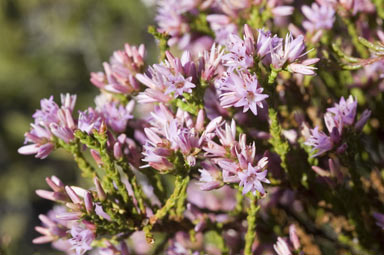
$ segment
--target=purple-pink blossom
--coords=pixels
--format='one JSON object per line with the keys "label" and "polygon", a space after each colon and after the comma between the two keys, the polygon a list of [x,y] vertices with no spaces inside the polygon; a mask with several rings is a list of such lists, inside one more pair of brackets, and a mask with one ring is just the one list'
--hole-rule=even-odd
{"label": "purple-pink blossom", "polygon": [[251,67],[254,64],[253,59],[254,48],[252,44],[249,44],[244,41],[238,36],[234,34],[230,34],[227,41],[226,48],[229,52],[222,57],[225,65],[233,69],[235,68],[244,69]]}
{"label": "purple-pink blossom", "polygon": [[302,36],[298,36],[297,38],[293,38],[293,36],[289,33],[288,33],[285,38],[283,42],[282,40],[276,47],[271,47],[271,55],[272,63],[273,67],[277,69],[281,68],[287,63],[292,63],[299,59],[302,55],[304,50],[305,50],[304,37]]}
{"label": "purple-pink blossom", "polygon": [[146,74],[137,74],[136,77],[141,83],[148,87],[145,91],[140,93],[137,100],[141,103],[154,103],[152,102],[168,103],[173,99],[181,96],[185,93],[191,93],[196,86],[193,82],[196,74],[196,66],[192,61],[188,52],[185,52],[180,59],[167,52],[167,60],[160,64],[156,64],[149,68]]}
{"label": "purple-pink blossom", "polygon": [[222,93],[220,96],[220,100],[221,104],[224,108],[232,107],[243,107],[243,112],[247,112],[250,109],[254,115],[258,114],[257,108],[263,108],[263,103],[266,98],[268,98],[268,95],[262,94],[263,88],[259,84],[256,76],[246,72],[240,72],[238,75],[234,72],[229,72],[218,81],[218,86]]}
{"label": "purple-pink blossom", "polygon": [[110,60],[110,63],[104,62],[104,73],[100,72],[96,73],[92,72],[90,81],[97,87],[105,90],[109,92],[121,94],[130,94],[136,92],[140,89],[140,84],[135,78],[135,74],[141,71],[141,69],[144,64],[144,58],[146,53],[145,48],[143,44],[138,47],[125,44],[124,46],[124,50],[119,50],[114,52]]}
{"label": "purple-pink blossom", "polygon": [[75,250],[76,254],[78,255],[82,255],[86,252],[92,249],[91,245],[95,237],[94,233],[90,230],[85,227],[85,225],[79,223],[72,226],[70,232],[72,238],[69,239],[69,243],[72,245],[72,249]]}
{"label": "purple-pink blossom", "polygon": [[243,187],[243,194],[245,194],[249,192],[251,192],[255,195],[257,190],[260,194],[264,195],[265,191],[262,185],[262,182],[266,183],[270,183],[270,181],[266,178],[267,174],[266,166],[268,163],[268,159],[269,158],[265,157],[260,160],[259,161],[256,166],[252,166],[249,162],[248,164],[248,168],[240,172],[238,172],[238,176],[240,180],[239,186]]}
{"label": "purple-pink blossom", "polygon": [[315,127],[315,128],[311,130],[311,136],[307,139],[305,143],[307,146],[311,146],[313,148],[312,151],[318,151],[312,156],[317,156],[329,151],[333,148],[333,144],[331,138],[324,133],[325,132],[319,131],[319,127]]}
{"label": "purple-pink blossom", "polygon": [[335,103],[334,107],[328,108],[327,111],[334,114],[336,117],[340,117],[344,125],[352,125],[354,122],[356,114],[357,102],[352,96],[349,96],[347,100],[345,100],[342,96],[339,103]]}
{"label": "purple-pink blossom", "polygon": [[326,3],[322,4],[312,3],[311,7],[304,5],[301,9],[307,20],[303,22],[303,27],[309,32],[315,32],[322,29],[328,30],[331,29],[335,20],[335,11],[332,6],[332,5]]}
{"label": "purple-pink blossom", "polygon": [[90,107],[89,106],[88,110],[84,111],[83,112],[79,111],[78,128],[80,130],[89,134],[92,134],[93,129],[94,130],[99,131],[100,128],[103,120],[101,116],[97,111]]}
{"label": "purple-pink blossom", "polygon": [[[133,118],[133,117],[132,113],[135,105],[135,101],[131,101],[125,106],[117,102],[110,102],[103,104],[105,105],[100,106],[98,110],[99,110],[101,116],[102,116],[106,123],[114,132],[121,133],[125,131],[129,120]],[[89,125],[88,128],[89,130]]]}
{"label": "purple-pink blossom", "polygon": [[62,211],[66,211],[65,207],[61,206],[57,206],[45,215],[41,214],[40,213],[39,218],[43,224],[43,226],[38,226],[34,229],[42,235],[32,240],[33,243],[38,244],[53,242],[59,239],[60,238],[66,237],[66,232],[68,231],[68,227],[66,223],[61,221],[60,220],[56,218],[57,213],[61,213]]}
{"label": "purple-pink blossom", "polygon": [[[362,115],[358,121],[355,120],[357,108],[357,101],[350,95],[346,101],[343,96],[339,102],[334,104],[334,107],[327,108],[327,111],[324,115],[324,120],[330,136],[327,135],[317,127],[311,130],[310,129],[310,134],[307,138],[305,144],[312,147],[312,151],[318,151],[312,156],[317,156],[322,154],[335,148],[337,153],[342,153],[348,148],[348,144],[343,140],[343,134],[345,129],[353,128],[355,131],[360,132],[362,128],[365,124],[370,116],[370,111],[368,110],[364,111]],[[354,122],[356,124],[353,126]]]}
{"label": "purple-pink blossom", "polygon": [[59,107],[53,100],[53,95],[48,99],[41,99],[41,108],[36,111],[33,116],[34,122],[31,126],[31,130],[25,134],[25,144],[30,143],[19,148],[18,151],[21,154],[36,154],[36,157],[42,159],[46,157],[54,150],[55,147],[54,136],[68,143],[72,142],[74,139],[73,133],[77,126],[77,124],[72,115],[76,100],[76,95],[62,94],[61,97],[61,106]]}

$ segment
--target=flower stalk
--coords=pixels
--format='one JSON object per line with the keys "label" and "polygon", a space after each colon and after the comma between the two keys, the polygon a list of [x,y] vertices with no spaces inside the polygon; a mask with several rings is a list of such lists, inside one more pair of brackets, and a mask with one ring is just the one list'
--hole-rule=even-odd
{"label": "flower stalk", "polygon": [[256,237],[256,224],[257,214],[261,207],[257,205],[258,198],[257,195],[250,194],[248,197],[249,197],[250,201],[250,205],[247,214],[248,214],[247,219],[247,225],[248,223],[247,231],[245,237],[245,242],[244,255],[251,255],[253,254],[252,247]]}

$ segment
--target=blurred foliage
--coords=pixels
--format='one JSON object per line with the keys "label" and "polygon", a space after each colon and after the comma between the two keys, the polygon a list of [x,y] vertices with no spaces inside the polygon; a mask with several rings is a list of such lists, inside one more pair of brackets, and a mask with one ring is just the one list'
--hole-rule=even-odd
{"label": "blurred foliage", "polygon": [[76,184],[79,179],[75,166],[68,155],[60,151],[50,156],[48,160],[41,161],[32,157],[21,157],[16,150],[22,145],[24,132],[29,129],[29,124],[32,120],[31,116],[39,105],[40,99],[54,95],[57,100],[61,91],[78,94],[77,109],[83,109],[89,105],[93,105],[92,100],[98,90],[89,83],[89,72],[101,70],[103,61],[107,61],[113,50],[122,48],[124,43],[137,44],[145,42],[148,52],[149,62],[153,62],[157,55],[152,36],[147,33],[147,28],[152,19],[153,12],[138,0],[112,0],[106,1],[84,0],[0,0],[0,149],[0,254],[53,254],[49,246],[33,245],[30,241],[38,235],[33,228],[39,224],[38,215],[47,212],[52,204],[37,197],[33,191],[37,188],[47,188],[43,178],[55,174],[67,184]]}

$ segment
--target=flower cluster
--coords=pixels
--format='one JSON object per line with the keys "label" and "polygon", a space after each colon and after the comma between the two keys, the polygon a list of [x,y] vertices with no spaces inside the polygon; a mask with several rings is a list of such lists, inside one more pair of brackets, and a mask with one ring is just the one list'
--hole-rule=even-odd
{"label": "flower cluster", "polygon": [[132,46],[125,44],[124,50],[115,51],[113,55],[110,60],[110,63],[104,62],[104,72],[91,73],[91,77],[90,81],[97,87],[106,91],[119,94],[131,94],[140,90],[140,86],[139,82],[135,78],[136,73],[140,72],[144,64],[144,60],[146,52],[143,44],[138,47]]}
{"label": "flower cluster", "polygon": [[31,126],[31,130],[25,134],[25,143],[31,143],[20,148],[18,152],[22,154],[36,154],[36,157],[41,159],[46,158],[55,147],[55,138],[61,139],[67,143],[72,142],[74,138],[73,132],[76,127],[72,114],[76,100],[76,95],[65,94],[67,95],[61,95],[61,108],[53,101],[53,95],[48,99],[41,100],[41,109],[36,111],[33,116],[34,122]]}
{"label": "flower cluster", "polygon": [[[152,114],[151,127],[144,129],[147,139],[144,149],[143,155],[145,156],[143,160],[148,163],[148,165],[160,171],[170,170],[175,169],[175,165],[178,160],[178,154],[182,155],[185,162],[190,166],[196,166],[196,156],[200,151],[201,145],[204,141],[205,135],[201,135],[204,128],[204,112],[201,110],[198,115],[195,123],[189,114],[180,110],[174,116],[172,112],[163,105],[160,105]],[[220,122],[221,118],[219,117],[211,121],[208,125],[206,132],[213,128],[210,127]],[[171,162],[175,160],[175,164]]]}
{"label": "flower cluster", "polygon": [[147,87],[145,90],[138,95],[138,101],[141,103],[152,103],[157,102],[164,103],[168,103],[176,98],[182,97],[184,93],[192,94],[192,89],[196,88],[196,84],[202,81],[208,82],[217,76],[217,69],[221,62],[222,49],[214,44],[209,51],[204,51],[195,64],[189,51],[184,52],[181,58],[174,57],[170,52],[166,52],[167,59],[163,63],[152,65],[146,74],[137,74],[136,77],[139,81]]}
{"label": "flower cluster", "polygon": [[[184,0],[182,1],[159,1],[158,6],[159,6],[156,18],[159,26],[159,32],[165,33],[169,35],[168,45],[172,46],[177,45],[179,49],[188,50],[194,52],[198,49],[208,49],[212,44],[214,40],[220,44],[225,43],[229,35],[237,33],[238,29],[235,22],[240,19],[245,18],[250,15],[252,10],[257,8],[266,12],[266,16],[281,17],[289,16],[293,13],[294,7],[288,5],[284,5],[282,1],[270,1],[266,4],[261,1],[242,0],[240,1],[224,1],[216,0],[203,2],[194,0],[189,1]],[[214,38],[210,37],[214,34]]]}
{"label": "flower cluster", "polygon": [[40,215],[39,217],[45,227],[36,227],[36,229],[42,236],[38,237],[33,240],[34,243],[41,243],[54,242],[55,247],[68,252],[75,249],[75,253],[81,255],[92,249],[92,243],[95,239],[96,231],[96,226],[92,223],[86,220],[81,220],[81,217],[84,213],[88,215],[95,215],[107,222],[111,220],[111,217],[103,211],[101,204],[94,202],[94,195],[99,200],[105,199],[105,192],[101,187],[97,178],[95,181],[97,192],[93,193],[79,187],[71,186],[65,186],[59,178],[54,176],[45,178],[52,191],[42,190],[35,191],[40,197],[57,202],[65,203],[65,206],[58,206],[47,215]]}
{"label": "flower cluster", "polygon": [[336,152],[341,153],[345,151],[348,145],[345,140],[342,139],[343,132],[349,132],[345,129],[353,129],[359,133],[367,121],[371,113],[369,110],[364,111],[361,116],[359,120],[355,122],[357,102],[352,96],[350,96],[346,101],[343,96],[340,100],[339,104],[335,103],[334,107],[328,108],[324,116],[324,121],[330,135],[327,135],[316,127],[310,131],[310,135],[305,143],[307,145],[312,147],[314,151],[318,151],[312,156],[318,156],[324,153],[333,149],[336,149]]}
{"label": "flower cluster", "polygon": [[305,75],[314,75],[315,68],[311,66],[320,60],[317,58],[312,58],[301,61],[300,60],[306,53],[304,52],[305,48],[304,37],[300,35],[295,39],[289,32],[284,39],[272,34],[268,31],[260,29],[257,30],[257,38],[254,34],[253,30],[246,24],[244,27],[244,41],[236,35],[230,35],[228,40],[227,47],[228,53],[223,58],[230,71],[236,70],[239,71],[249,68],[257,68],[255,61],[261,61],[261,63],[267,67],[271,66],[275,69],[285,69],[293,73],[297,73]]}
{"label": "flower cluster", "polygon": [[268,96],[268,95],[262,93],[264,89],[259,85],[256,75],[252,75],[247,72],[240,72],[239,75],[234,72],[230,72],[223,75],[222,77],[217,83],[221,93],[220,96],[220,102],[222,107],[227,108],[232,106],[235,107],[243,107],[243,111],[246,112],[250,109],[254,115],[258,114],[257,108],[263,108],[263,103]]}
{"label": "flower cluster", "polygon": [[[215,184],[220,182],[218,177],[222,176],[222,181],[230,183],[238,183],[243,189],[243,194],[250,192],[256,194],[257,190],[262,196],[265,192],[261,182],[270,183],[266,177],[267,173],[266,167],[268,162],[267,156],[257,160],[255,143],[248,145],[246,143],[246,134],[240,134],[238,142],[236,138],[236,125],[234,121],[230,124],[225,124],[225,128],[218,126],[215,131],[219,144],[215,141],[214,137],[207,141],[207,145],[203,147],[205,154],[210,160],[204,164],[204,168],[200,170],[201,174],[200,180],[203,184],[205,189],[218,188]],[[221,174],[217,173],[218,168],[214,165],[217,164],[223,172]],[[218,176],[215,178],[212,176]]]}
{"label": "flower cluster", "polygon": [[[91,81],[100,91],[93,106],[75,115],[76,95],[62,95],[60,106],[52,98],[41,100],[41,108],[33,115],[34,121],[19,152],[45,158],[55,149],[62,148],[71,154],[85,178],[93,178],[93,185],[83,188],[65,185],[55,176],[45,178],[50,190],[36,190],[37,195],[61,205],[45,215],[39,215],[43,225],[35,228],[42,235],[34,239],[34,243],[52,243],[55,248],[70,254],[82,255],[87,253],[109,255],[144,254],[264,254],[275,253],[279,255],[304,254],[321,254],[322,250],[334,249],[338,253],[381,254],[377,226],[383,227],[383,215],[379,214],[384,200],[384,185],[380,177],[384,165],[383,142],[379,138],[383,136],[382,95],[383,32],[377,32],[382,24],[383,10],[372,8],[371,0],[337,1],[321,0],[305,5],[300,1],[279,0],[273,1],[244,0],[180,1],[158,1],[157,28],[148,29],[159,43],[160,61],[151,65],[145,63],[146,47],[126,44],[123,50],[115,51],[102,72],[91,73]],[[288,233],[290,238],[279,237],[274,245],[271,240]],[[324,119],[326,132],[320,127]],[[309,130],[309,121],[315,128]]]}
{"label": "flower cluster", "polygon": [[222,58],[223,64],[227,67],[227,71],[217,80],[216,85],[220,92],[220,103],[225,108],[232,107],[243,107],[244,113],[250,109],[254,115],[258,114],[257,108],[263,108],[263,102],[269,96],[262,93],[264,89],[259,83],[258,79],[262,79],[259,63],[265,66],[262,68],[272,68],[272,70],[278,70],[285,69],[290,72],[305,75],[314,75],[316,68],[310,65],[315,64],[319,59],[317,58],[312,58],[301,61],[299,60],[307,53],[303,53],[305,47],[303,35],[294,39],[292,35],[288,34],[285,39],[280,38],[275,35],[273,37],[270,32],[261,29],[257,30],[257,38],[252,30],[248,25],[244,25],[244,40],[234,34],[229,35],[225,48],[227,52]]}
{"label": "flower cluster", "polygon": [[308,32],[312,33],[323,29],[327,30],[331,29],[335,20],[335,11],[332,6],[328,3],[320,3],[320,5],[316,3],[313,3],[311,7],[307,6],[302,6],[302,11],[305,16],[308,20],[304,22],[303,21],[303,26],[306,30]]}
{"label": "flower cluster", "polygon": [[20,148],[18,152],[22,154],[36,154],[36,158],[45,158],[53,151],[55,147],[65,147],[65,144],[69,144],[75,142],[75,131],[80,130],[90,135],[93,131],[98,131],[102,132],[103,126],[107,125],[113,132],[120,133],[124,132],[127,126],[128,120],[132,118],[132,113],[134,105],[134,101],[129,102],[125,107],[119,103],[114,101],[105,101],[95,109],[91,108],[82,112],[80,110],[78,119],[74,119],[73,112],[76,100],[76,96],[67,94],[61,96],[62,105],[60,108],[53,100],[53,95],[48,99],[41,99],[41,109],[36,111],[34,115],[34,122],[31,126],[31,130],[25,134],[25,143],[31,143]]}

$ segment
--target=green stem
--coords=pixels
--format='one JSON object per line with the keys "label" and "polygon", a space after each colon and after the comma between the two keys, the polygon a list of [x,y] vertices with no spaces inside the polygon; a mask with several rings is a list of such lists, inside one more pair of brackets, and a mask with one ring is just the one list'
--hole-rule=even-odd
{"label": "green stem", "polygon": [[185,208],[185,203],[187,196],[187,188],[190,178],[188,175],[187,177],[183,179],[183,184],[181,189],[180,192],[176,207],[176,216],[178,219],[182,219]]}
{"label": "green stem", "polygon": [[[120,174],[118,170],[115,165],[115,161],[108,151],[107,144],[107,134],[98,134],[94,133],[95,137],[98,141],[100,145],[99,149],[99,153],[106,173],[105,177],[103,179],[103,185],[110,193],[115,191],[114,183],[116,187],[124,202],[125,203],[133,202],[132,198],[129,197],[128,191],[124,183],[122,182]],[[132,209],[134,214],[138,214],[136,209],[133,205]]]}
{"label": "green stem", "polygon": [[132,173],[132,176],[128,176],[130,177],[128,179],[132,187],[134,194],[135,197],[138,203],[139,208],[142,214],[145,214],[146,212],[145,206],[144,203],[144,194],[142,190],[140,185],[138,185],[136,176]]}
{"label": "green stem", "polygon": [[74,159],[80,169],[81,169],[83,178],[84,177],[93,177],[95,174],[95,170],[85,158],[84,155],[78,145],[76,145],[76,149],[72,152],[73,154]]}
{"label": "green stem", "polygon": [[281,136],[281,127],[278,121],[277,117],[277,113],[273,108],[269,108],[270,131],[270,136],[269,143],[273,146],[273,150],[280,156],[281,160],[281,166],[288,175],[288,170],[286,162],[286,156],[289,150],[289,146],[288,142],[284,140]]}
{"label": "green stem", "polygon": [[148,32],[154,36],[158,41],[159,49],[160,49],[159,60],[162,61],[166,58],[165,52],[169,49],[168,40],[171,37],[167,34],[158,32],[154,26],[149,26],[148,28]]}
{"label": "green stem", "polygon": [[76,139],[74,143],[68,144],[63,141],[64,140],[57,140],[57,143],[58,147],[62,147],[73,155],[75,161],[82,172],[82,176],[85,177],[93,177],[96,173],[94,168],[92,166],[86,159],[81,149],[81,144],[80,144],[78,139]]}
{"label": "green stem", "polygon": [[131,186],[134,193],[134,195],[138,204],[138,206],[141,212],[141,214],[145,214],[146,212],[144,201],[145,196],[143,191],[140,185],[138,185],[136,176],[133,172],[132,170],[127,163],[121,161],[117,163],[119,164],[119,165],[123,170],[123,172],[128,176],[128,180]]}
{"label": "green stem", "polygon": [[274,84],[278,74],[281,70],[282,69],[275,69],[275,68],[271,66],[271,72],[268,77],[268,83],[269,85],[273,85]]}
{"label": "green stem", "polygon": [[184,196],[181,192],[185,189],[189,182],[189,178],[186,178],[182,176],[178,175],[176,177],[174,190],[172,194],[168,199],[163,207],[158,210],[157,210],[156,214],[152,217],[151,222],[153,224],[157,221],[162,219],[163,218],[169,213],[171,209],[175,207],[181,197],[182,200]]}
{"label": "green stem", "polygon": [[155,241],[151,231],[152,229],[152,225],[147,225],[143,227],[143,231],[145,232],[146,240],[148,244],[154,244],[154,240]]}
{"label": "green stem", "polygon": [[252,246],[254,242],[256,235],[256,230],[255,232],[256,224],[257,212],[258,212],[260,208],[257,204],[257,196],[252,194],[248,197],[250,197],[250,206],[248,210],[247,222],[248,224],[247,232],[245,236],[245,242],[244,255],[252,255]]}

